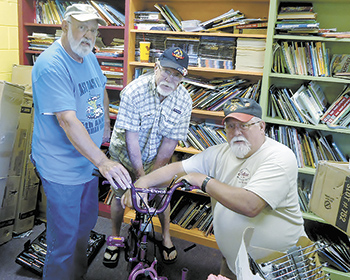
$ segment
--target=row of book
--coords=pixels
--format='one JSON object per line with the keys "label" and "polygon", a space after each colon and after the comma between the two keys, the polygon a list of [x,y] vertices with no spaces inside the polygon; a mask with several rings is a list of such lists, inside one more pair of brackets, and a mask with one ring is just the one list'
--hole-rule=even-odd
{"label": "row of book", "polygon": [[327,263],[327,266],[334,268],[339,271],[346,272],[350,272],[350,244],[348,236],[333,226],[322,222],[307,220],[309,221],[305,221],[305,227],[306,233],[310,239],[315,242],[318,242],[323,245],[322,249],[318,253],[321,262]]}
{"label": "row of book", "polygon": [[185,87],[189,92],[191,96],[193,103],[193,108],[197,109],[215,111],[222,111],[224,104],[233,98],[240,97],[251,98],[258,101],[260,95],[261,87],[261,80],[259,80],[255,83],[249,83],[249,80],[244,79],[234,78],[226,80],[216,79],[209,81],[202,79],[201,80],[189,77],[184,79],[183,83]]}
{"label": "row of book", "polygon": [[286,120],[302,123],[310,123],[316,125],[321,122],[326,124],[331,127],[340,127],[344,128],[349,126],[350,122],[350,86],[346,84],[335,100],[329,105],[322,88],[317,82],[312,81],[305,84],[303,84],[294,92],[289,88],[279,88],[274,85],[271,85],[270,92],[269,113],[271,117],[279,117]]}
{"label": "row of book", "polygon": [[189,148],[187,147],[192,147],[200,151],[203,151],[209,147],[212,146],[224,143],[227,143],[226,134],[222,126],[207,124],[199,124],[191,123],[188,130],[187,135],[187,141],[179,141],[179,146]]}
{"label": "row of book", "polygon": [[139,46],[141,41],[147,41],[151,43],[150,48],[150,62],[155,62],[160,55],[166,48],[173,47],[181,47],[189,56],[189,65],[194,67],[198,66],[203,67],[244,71],[262,72],[263,70],[266,42],[264,39],[227,37],[221,36],[175,36],[160,34],[136,34],[135,45],[135,61],[140,60],[139,55]]}
{"label": "row of book", "polygon": [[139,55],[139,45],[141,41],[147,41],[151,43],[150,52],[150,62],[155,62],[164,50],[170,47],[181,47],[189,56],[189,65],[195,67],[197,66],[221,69],[234,69],[235,67],[234,60],[235,62],[236,39],[231,37],[195,36],[175,36],[159,34],[136,34],[135,47],[135,60],[140,60]]}
{"label": "row of book", "polygon": [[271,138],[289,147],[294,153],[297,159],[298,165],[299,168],[308,167],[316,168],[318,161],[323,160],[327,160],[343,162],[347,162],[347,159],[333,139],[332,135],[323,136],[318,131],[310,132],[303,129],[298,129],[294,127],[272,125],[267,127],[266,134]]}
{"label": "row of book", "polygon": [[122,38],[113,38],[111,42],[107,45],[105,45],[102,38],[97,36],[95,46],[95,54],[98,58],[101,57],[123,57],[124,55],[124,39]]}
{"label": "row of book", "polygon": [[42,33],[34,32],[30,35],[27,36],[29,45],[28,48],[29,50],[38,51],[43,51],[47,49],[52,43],[60,37],[60,35],[58,31],[57,30],[55,36],[54,34]]}
{"label": "row of book", "polygon": [[300,207],[303,212],[306,213],[310,212],[309,206],[309,202],[311,197],[311,192],[312,182],[309,181],[308,183],[305,179],[306,178],[300,179],[302,178],[298,177],[297,186],[298,184],[298,198]]}
{"label": "row of book", "polygon": [[174,224],[176,224],[186,229],[192,229],[196,228],[201,231],[207,236],[213,233],[213,218],[210,200],[209,197],[199,196],[192,196],[188,193],[184,193],[179,191],[175,193],[172,199],[171,204],[170,221]]}
{"label": "row of book", "polygon": [[[68,6],[76,3],[71,1],[47,0],[39,0],[35,2],[35,22],[42,24],[61,24],[64,18],[64,14]],[[106,3],[89,0],[80,3],[85,3],[91,5],[107,23],[108,25],[121,26],[125,26],[125,15],[119,11],[114,7]]]}
{"label": "row of book", "polygon": [[324,92],[318,83],[314,81],[312,81],[305,84],[302,84],[294,93],[292,89],[284,87],[279,88],[272,84],[269,90],[270,94],[269,113],[272,118],[277,116],[288,121],[293,121],[301,123],[310,123],[316,125],[320,122],[322,116],[326,110],[328,105]]}
{"label": "row of book", "polygon": [[194,20],[187,20],[183,21],[180,15],[177,13],[175,9],[165,4],[155,3],[154,7],[157,11],[152,10],[146,11],[136,11],[134,19],[134,29],[151,30],[165,30],[194,32],[199,31],[212,32],[225,31],[229,28],[230,33],[232,33],[233,28],[241,29],[252,28],[267,28],[267,19],[255,18],[246,18],[244,13],[238,10],[231,9],[228,11],[215,17],[205,21]]}
{"label": "row of book", "polygon": [[330,59],[329,50],[326,46],[325,42],[320,42],[284,41],[275,42],[274,47],[274,54],[272,68],[273,71],[279,73],[284,73],[298,75],[320,76],[324,76],[328,77],[332,76]]}

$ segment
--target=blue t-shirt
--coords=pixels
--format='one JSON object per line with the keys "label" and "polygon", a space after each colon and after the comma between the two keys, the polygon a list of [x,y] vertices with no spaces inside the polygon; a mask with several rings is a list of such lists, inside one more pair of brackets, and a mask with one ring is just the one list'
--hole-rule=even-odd
{"label": "blue t-shirt", "polygon": [[32,78],[34,109],[34,125],[32,145],[32,155],[41,176],[50,181],[65,184],[79,184],[92,180],[93,164],[76,150],[67,137],[64,131],[60,126],[56,116],[52,113],[70,110],[76,111],[77,118],[83,123],[91,138],[98,147],[101,145],[104,128],[104,109],[103,104],[106,79],[102,72],[95,55],[91,53],[85,57],[82,64],[71,58],[60,43],[58,40],[38,57],[32,71]]}

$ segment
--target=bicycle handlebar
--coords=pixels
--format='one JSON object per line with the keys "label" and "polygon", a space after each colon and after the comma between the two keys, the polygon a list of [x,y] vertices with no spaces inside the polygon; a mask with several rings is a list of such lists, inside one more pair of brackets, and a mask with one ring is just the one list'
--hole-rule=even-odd
{"label": "bicycle handlebar", "polygon": [[190,191],[195,189],[199,189],[199,187],[197,186],[193,186],[183,180],[182,181],[175,184],[170,189],[150,188],[135,188],[133,184],[132,185],[131,191],[132,201],[134,207],[137,212],[145,214],[150,212],[147,208],[142,208],[138,207],[137,202],[137,193],[159,194],[162,194],[166,196],[165,200],[161,207],[159,209],[155,209],[151,214],[156,215],[163,213],[169,204],[171,200],[171,198],[173,194],[176,189],[180,188],[185,191]]}
{"label": "bicycle handlebar", "polygon": [[[181,180],[181,181],[173,185],[169,188],[168,186],[166,189],[162,188],[157,188],[153,187],[149,188],[136,188],[132,182],[130,190],[131,188],[132,203],[136,211],[140,213],[147,214],[157,215],[164,212],[170,202],[171,198],[173,194],[176,189],[180,188],[185,191],[190,191],[196,189],[200,189],[200,187],[191,185],[185,180]],[[148,207],[144,208],[138,207],[137,202],[137,194],[141,193],[163,195],[167,196],[166,197],[165,201],[161,207],[150,213]],[[94,176],[98,176],[104,178],[100,172],[96,168],[93,173]],[[111,184],[107,180],[101,184]],[[116,181],[115,183],[119,189],[120,187]]]}

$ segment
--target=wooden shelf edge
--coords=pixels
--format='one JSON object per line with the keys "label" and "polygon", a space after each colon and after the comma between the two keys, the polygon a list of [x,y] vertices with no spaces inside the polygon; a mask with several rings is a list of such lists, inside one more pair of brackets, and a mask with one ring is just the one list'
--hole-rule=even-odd
{"label": "wooden shelf edge", "polygon": [[[214,235],[206,236],[205,236],[203,232],[199,231],[198,229],[194,229],[188,230],[174,224],[170,224],[170,233],[172,237],[180,238],[181,239],[198,244],[213,248],[218,249],[218,248]],[[124,220],[125,223],[130,223],[130,220],[134,218],[134,210],[130,209],[126,209],[125,211]],[[157,232],[161,232],[161,226],[158,217],[156,217],[153,219],[155,231]]]}
{"label": "wooden shelf edge", "polygon": [[191,154],[197,154],[201,152],[201,151],[196,149],[192,147],[187,147],[189,148],[185,147],[177,146],[175,149],[175,151],[180,152]]}
{"label": "wooden shelf edge", "polygon": [[205,36],[226,37],[248,38],[253,38],[266,39],[268,35],[264,34],[236,34],[232,33],[216,32],[204,32],[206,31],[198,32],[187,32],[183,31],[179,32],[171,31],[148,30],[130,29],[130,33],[140,33],[161,34],[177,35],[184,36],[199,36],[197,37]]}

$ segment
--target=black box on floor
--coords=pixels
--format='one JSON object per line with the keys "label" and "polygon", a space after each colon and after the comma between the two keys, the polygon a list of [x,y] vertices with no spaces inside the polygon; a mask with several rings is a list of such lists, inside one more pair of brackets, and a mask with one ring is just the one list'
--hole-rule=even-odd
{"label": "black box on floor", "polygon": [[[17,257],[15,262],[20,265],[32,272],[42,277],[46,251],[46,229],[40,235],[31,242],[29,239],[24,245],[24,249]],[[105,242],[106,235],[100,234],[94,231],[91,231],[87,249],[88,265],[90,264],[97,254]]]}

